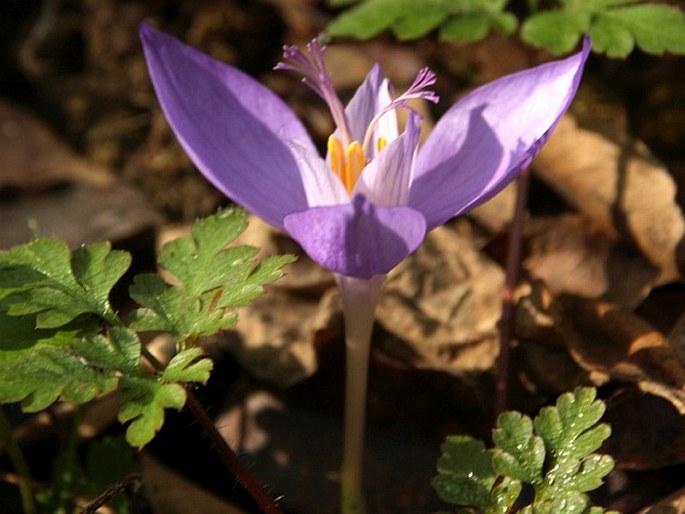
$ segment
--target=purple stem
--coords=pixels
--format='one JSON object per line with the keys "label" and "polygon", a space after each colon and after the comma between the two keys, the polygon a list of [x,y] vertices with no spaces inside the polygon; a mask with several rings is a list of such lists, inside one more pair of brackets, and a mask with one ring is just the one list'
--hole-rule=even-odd
{"label": "purple stem", "polygon": [[522,249],[523,229],[529,186],[530,171],[526,168],[517,181],[517,194],[513,220],[510,228],[509,241],[506,263],[505,282],[502,292],[502,312],[499,324],[500,340],[500,350],[497,364],[495,388],[495,417],[506,410],[508,401],[509,362],[511,342],[513,330],[513,294],[518,281]]}

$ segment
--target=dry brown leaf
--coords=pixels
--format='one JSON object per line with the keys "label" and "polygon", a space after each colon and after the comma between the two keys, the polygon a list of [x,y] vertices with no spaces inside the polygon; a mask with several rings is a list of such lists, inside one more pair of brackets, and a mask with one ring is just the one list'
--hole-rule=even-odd
{"label": "dry brown leaf", "polygon": [[672,346],[679,357],[681,362],[685,364],[685,313],[683,313],[673,326],[668,334],[668,338]]}
{"label": "dry brown leaf", "polygon": [[503,272],[499,266],[474,249],[472,242],[448,227],[440,227],[429,234],[421,248],[407,259],[390,274],[379,305],[377,318],[382,327],[399,339],[382,350],[387,354],[413,366],[456,373],[491,369],[497,354],[497,323],[500,315]]}
{"label": "dry brown leaf", "polygon": [[586,219],[576,214],[563,216],[532,219],[527,223],[526,232],[529,249],[524,265],[532,277],[542,280],[553,295],[567,293],[592,298],[602,298],[618,303],[627,308],[633,308],[646,296],[658,272],[642,255],[629,245],[612,239]]}
{"label": "dry brown leaf", "polygon": [[636,470],[660,469],[685,462],[685,417],[675,409],[671,403],[662,398],[633,389],[624,389],[607,399],[607,410],[602,421],[609,423],[612,429],[611,436],[602,447],[602,451],[610,454],[615,458],[617,468]]}
{"label": "dry brown leaf", "polygon": [[635,244],[640,250],[660,271],[657,283],[664,283],[675,280],[679,277],[676,261],[676,249],[685,232],[685,225],[680,208],[675,202],[676,186],[668,171],[651,157],[643,145],[619,145],[600,134],[579,127],[572,115],[565,115],[535,161],[535,173],[557,191],[571,204],[609,235],[618,235]]}
{"label": "dry brown leaf", "polygon": [[635,383],[641,390],[667,399],[681,413],[685,413],[685,369],[667,338],[645,321],[613,304],[565,295],[555,299],[552,309],[561,336],[575,360],[588,372],[595,383],[600,384],[610,379]]}
{"label": "dry brown leaf", "polygon": [[114,178],[107,170],[80,157],[72,151],[42,122],[32,115],[21,110],[0,99],[0,175],[0,189],[12,187],[30,190],[39,190],[67,182],[78,182],[102,187],[113,184]]}
{"label": "dry brown leaf", "polygon": [[272,290],[239,310],[239,322],[235,330],[222,335],[229,349],[250,372],[261,379],[286,387],[305,379],[316,371],[317,365],[314,343],[314,335],[317,329],[315,324],[317,319],[318,301],[283,292]]}

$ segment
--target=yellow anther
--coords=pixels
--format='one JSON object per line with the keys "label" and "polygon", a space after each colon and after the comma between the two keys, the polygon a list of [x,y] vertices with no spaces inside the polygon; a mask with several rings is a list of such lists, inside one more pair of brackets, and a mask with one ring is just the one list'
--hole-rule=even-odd
{"label": "yellow anther", "polygon": [[345,157],[341,143],[335,136],[331,135],[328,140],[328,155],[332,171],[343,181],[343,171],[345,167]]}
{"label": "yellow anther", "polygon": [[332,170],[341,180],[347,191],[351,193],[358,179],[366,164],[365,155],[362,145],[357,141],[353,141],[344,152],[341,142],[334,136],[330,136],[328,140],[328,154],[330,165]]}
{"label": "yellow anther", "polygon": [[366,164],[365,155],[362,145],[357,141],[353,141],[348,147],[347,151],[346,174],[345,178],[343,181],[349,193],[351,192],[358,178],[361,174]]}
{"label": "yellow anther", "polygon": [[387,145],[387,139],[384,137],[379,137],[376,144],[376,151],[377,153],[384,149]]}

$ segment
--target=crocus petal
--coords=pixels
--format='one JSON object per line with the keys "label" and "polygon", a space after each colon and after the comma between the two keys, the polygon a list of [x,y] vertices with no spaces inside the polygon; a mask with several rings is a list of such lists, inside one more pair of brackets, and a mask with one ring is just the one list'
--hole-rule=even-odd
{"label": "crocus petal", "polygon": [[411,112],[404,132],[377,155],[366,167],[360,177],[353,192],[363,194],[374,204],[384,206],[397,206],[406,205],[409,197],[409,189],[412,179],[412,174],[420,135],[418,114]]}
{"label": "crocus petal", "polygon": [[160,32],[148,25],[142,23],[140,31],[150,74],[159,100],[167,119],[183,147],[204,176],[230,198],[275,226],[283,228],[283,219],[287,213],[307,208],[307,200],[297,163],[285,141],[292,140],[305,147],[315,148],[302,124],[284,102],[266,88],[241,71],[212,59],[171,37]]}
{"label": "crocus petal", "polygon": [[365,279],[388,272],[422,243],[426,232],[425,220],[419,212],[406,207],[382,207],[373,205],[362,195],[357,195],[351,203],[334,206],[312,208],[305,211],[291,214],[285,218],[285,229],[304,249],[311,258],[329,270],[342,275]]}
{"label": "crocus petal", "polygon": [[453,106],[440,120],[419,152],[408,205],[423,213],[431,229],[491,198],[527,166],[547,139],[574,97],[591,46],[587,37],[581,52],[566,59],[549,63],[501,78],[475,90]]}
{"label": "crocus petal", "polygon": [[[347,118],[349,121],[353,137],[359,141],[363,141],[368,126],[378,112],[391,103],[392,99],[390,95],[389,82],[384,76],[379,65],[375,64],[370,71],[364,81],[359,87],[345,108]],[[389,142],[393,140],[398,136],[397,119],[394,109],[381,117],[375,130],[375,137],[383,136]],[[374,147],[369,154],[371,158],[375,152]]]}
{"label": "crocus petal", "polygon": [[299,168],[309,207],[313,207],[333,205],[350,202],[350,197],[339,177],[333,173],[329,166],[319,155],[317,151],[307,146],[301,145],[291,140],[290,146]]}

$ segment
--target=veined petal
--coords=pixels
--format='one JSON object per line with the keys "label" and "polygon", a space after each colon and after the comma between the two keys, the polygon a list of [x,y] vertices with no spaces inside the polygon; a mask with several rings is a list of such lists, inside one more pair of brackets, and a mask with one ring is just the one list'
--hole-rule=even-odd
{"label": "veined petal", "polygon": [[384,206],[399,206],[406,205],[409,197],[409,192],[420,135],[418,115],[411,111],[404,132],[377,155],[365,168],[356,185],[353,194],[359,193],[364,195],[374,204]]}
{"label": "veined petal", "polygon": [[321,158],[316,150],[301,145],[297,142],[290,142],[291,149],[298,164],[309,207],[315,207],[349,203],[350,197],[339,177],[332,172],[328,164]]}
{"label": "veined petal", "polygon": [[304,249],[311,258],[326,268],[341,275],[365,279],[388,272],[422,243],[426,232],[425,220],[421,213],[406,207],[382,207],[373,205],[362,195],[357,195],[351,203],[336,206],[318,207],[288,215],[285,219],[285,229]]}
{"label": "veined petal", "polygon": [[[367,75],[364,81],[357,89],[345,108],[346,115],[349,122],[353,138],[361,142],[364,138],[368,126],[378,112],[392,101],[389,89],[389,81],[384,77],[379,64],[376,63]],[[394,110],[382,118],[384,135],[389,142],[397,136],[397,120]],[[394,138],[390,129],[394,123]]]}
{"label": "veined petal", "polygon": [[478,88],[454,105],[440,120],[419,152],[408,205],[424,213],[430,230],[452,217],[475,207],[495,195],[527,166],[548,138],[575,95],[590,48],[590,40],[586,38],[581,52],[566,59],[547,63],[534,68],[507,76]]}
{"label": "veined petal", "polygon": [[168,121],[185,150],[205,177],[230,198],[275,226],[282,228],[285,214],[307,208],[307,199],[296,160],[285,140],[297,141],[300,146],[315,148],[302,124],[284,102],[265,87],[241,71],[217,61],[143,23],[140,31],[150,74],[160,103]]}

